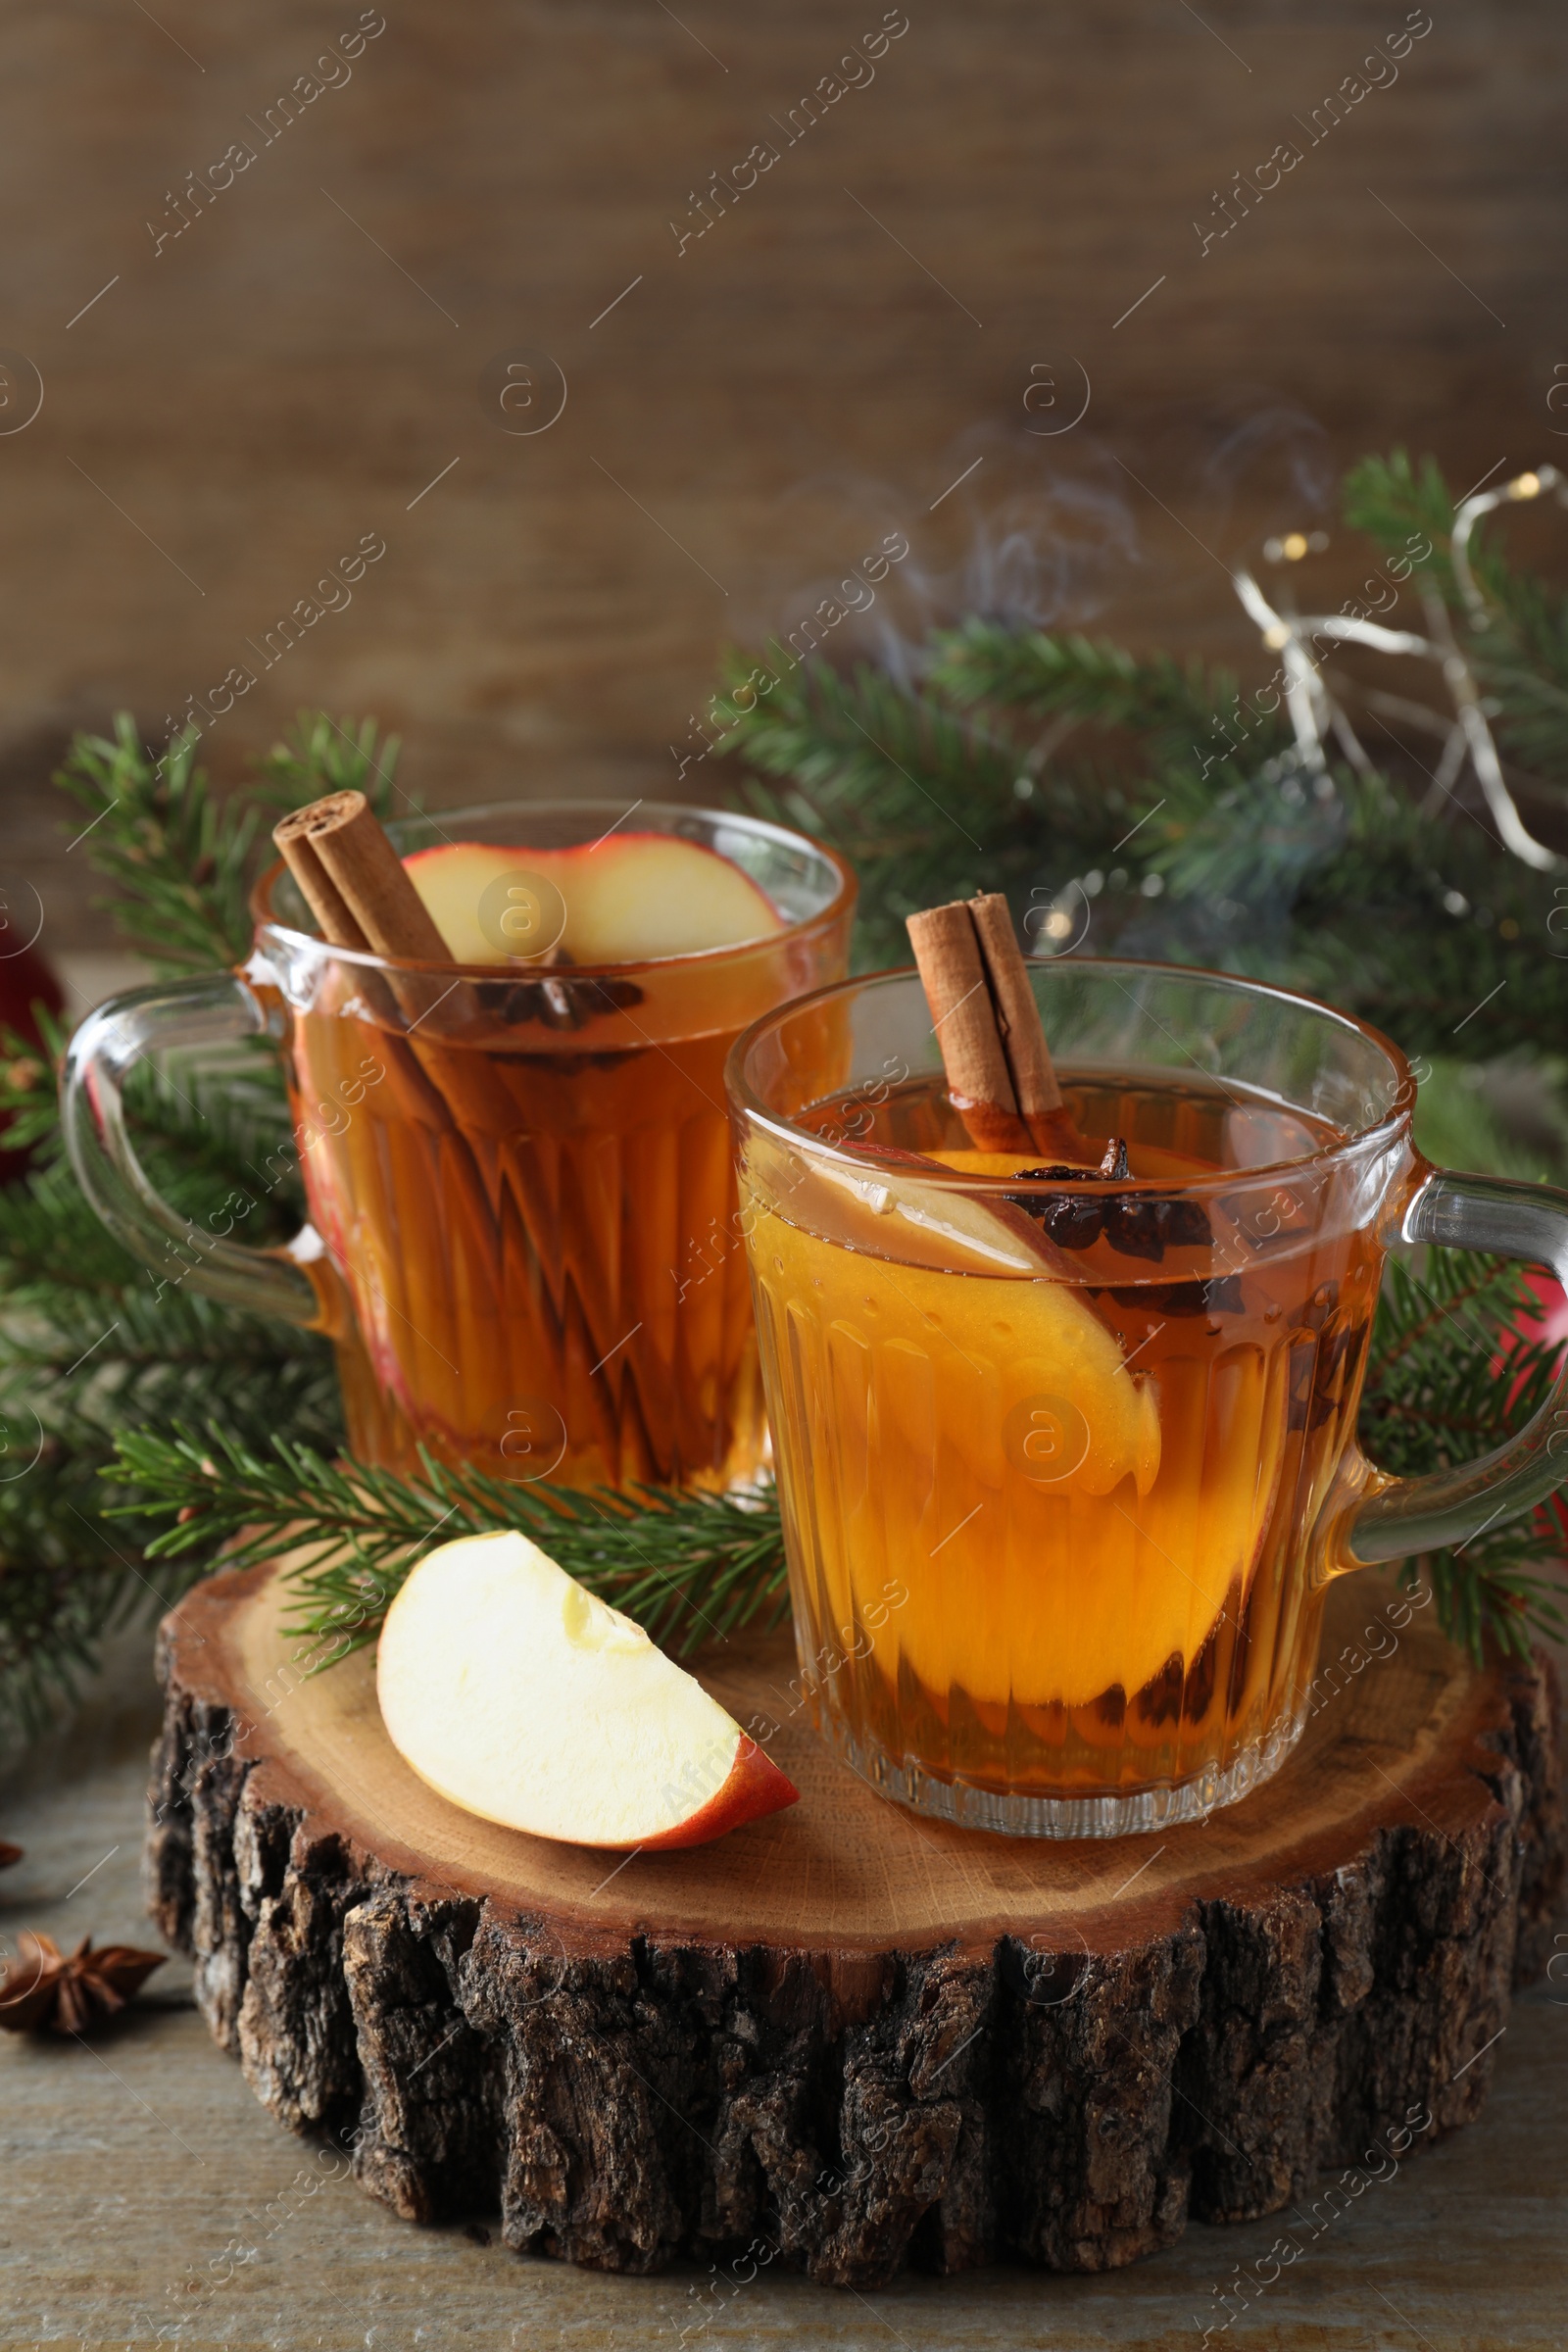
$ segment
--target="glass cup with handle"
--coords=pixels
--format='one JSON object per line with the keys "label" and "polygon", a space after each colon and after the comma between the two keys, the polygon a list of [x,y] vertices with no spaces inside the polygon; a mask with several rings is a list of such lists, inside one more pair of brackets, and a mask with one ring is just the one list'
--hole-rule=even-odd
{"label": "glass cup with handle", "polygon": [[1393,1242],[1485,1250],[1568,1272],[1568,1195],[1543,1186],[1434,1171],[1411,1144],[1414,1085],[1401,1053],[1368,1026],[1280,989],[1174,967],[1069,958],[1029,967],[1070,1114],[1087,1138],[1127,1140],[1130,1178],[1081,1180],[973,1148],[949,1096],[923,989],[912,971],[851,980],[764,1015],[734,1047],[728,1077],[802,1668],[820,1729],[861,1774],[920,1811],[1021,1836],[1113,1836],[1203,1815],[1277,1770],[1304,1727],[1327,1584],[1352,1568],[1456,1543],[1543,1498],[1568,1471],[1568,1374],[1525,1431],[1487,1458],[1411,1480],[1385,1475],[1356,1448],[1356,1413],[1383,1263]]}
{"label": "glass cup with handle", "polygon": [[[546,1477],[580,1486],[678,1483],[722,1489],[755,1478],[767,1446],[721,1074],[733,1039],[758,1013],[844,973],[856,885],[844,861],[807,838],[750,816],[644,802],[636,833],[712,853],[754,883],[765,920],[740,944],[624,961],[541,962],[589,863],[626,815],[621,805],[573,800],[444,812],[387,828],[404,858],[477,843],[495,875],[476,905],[491,961],[413,964],[324,943],[286,867],[274,866],[255,892],[255,952],[242,970],[157,985],[110,1001],[72,1039],[65,1085],[66,1131],[76,1174],[105,1222],[149,1266],[224,1301],[327,1333],[336,1342],[350,1449],[363,1460],[408,1471],[420,1447],[515,1482]],[[245,1245],[245,1201],[222,1221],[199,1227],[160,1197],[137,1159],[122,1096],[128,1070],[165,1048],[214,1049],[261,1034],[280,1044],[310,1223],[281,1250]],[[258,1197],[289,1169],[293,1152],[256,1169]]]}

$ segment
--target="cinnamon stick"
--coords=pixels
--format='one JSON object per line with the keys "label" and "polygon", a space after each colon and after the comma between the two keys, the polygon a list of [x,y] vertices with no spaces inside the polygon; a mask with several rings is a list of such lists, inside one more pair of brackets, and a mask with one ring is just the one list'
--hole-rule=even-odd
{"label": "cinnamon stick", "polygon": [[[443,1042],[452,1029],[475,1017],[474,992],[466,982],[431,991],[431,975],[369,972],[371,1000],[378,986],[389,985],[409,1031],[390,1030],[391,1057],[435,1110],[435,1126],[452,1134],[450,1159],[463,1208],[499,1280],[501,1246],[498,1204],[492,1200],[473,1132],[492,1141],[500,1183],[512,1183],[542,1277],[539,1295],[553,1387],[562,1390],[566,1319],[565,1270],[545,1240],[559,1224],[524,1136],[508,1152],[517,1126],[517,1107],[481,1050]],[[272,836],[329,944],[372,953],[392,963],[451,963],[448,946],[363,793],[346,790],[326,796],[281,819]],[[592,1269],[577,1272],[583,1318],[596,1361],[612,1350],[613,1337]],[[602,1378],[587,1383],[601,1446],[612,1473],[617,1454],[613,1412]]]}
{"label": "cinnamon stick", "polygon": [[[1004,896],[990,894],[913,913],[906,925],[943,1056],[950,1097],[978,1152],[1048,1155],[1054,1164],[1017,1168],[1016,1175],[1029,1179],[1120,1178],[1128,1174],[1125,1141],[1115,1137],[1103,1151],[1080,1133],[1063,1102],[1039,1010]],[[1076,1272],[1044,1222],[1034,1245],[1058,1279],[1074,1280]],[[1024,1204],[1010,1198],[998,1213],[1015,1218]],[[1090,1300],[1090,1313],[1103,1321]]]}
{"label": "cinnamon stick", "polygon": [[[387,1023],[388,1063],[407,1116],[438,1130],[456,1132],[466,1147],[460,1160],[460,1182],[475,1238],[486,1241],[488,1254],[494,1256],[493,1219],[483,1181],[446,1099],[422,1066],[416,1048],[398,1030],[398,1008],[382,974],[370,968],[359,975],[359,988],[373,1010]],[[323,863],[308,821],[320,803],[281,819],[272,836],[328,944],[360,953],[375,952],[348,902]]]}
{"label": "cinnamon stick", "polygon": [[322,906],[316,902],[324,876],[339,924],[346,913],[360,934],[360,944],[382,957],[403,961],[448,963],[451,959],[446,943],[391,842],[361,792],[352,790],[330,794],[285,817],[274,829],[273,839],[326,929]]}
{"label": "cinnamon stick", "polygon": [[1020,1114],[1013,1079],[995,1015],[980,940],[967,903],[957,902],[909,915],[906,925],[939,1043],[951,1096],[977,1150],[1002,1152],[1031,1150],[1032,1140]]}
{"label": "cinnamon stick", "polygon": [[906,926],[940,1045],[951,1097],[976,1149],[988,1152],[1046,1152],[1097,1172],[1102,1151],[1079,1133],[1064,1106],[1041,1018],[1004,897],[988,894],[909,915]]}
{"label": "cinnamon stick", "polygon": [[[376,944],[321,854],[320,842],[332,838],[333,819],[357,819],[356,802],[397,868],[408,894],[417,900],[417,893],[361,794],[344,792],[290,813],[273,828],[273,838],[328,944],[359,953],[391,954]],[[430,1124],[443,1128],[454,1125],[453,1109],[420,1061],[416,1043],[398,1033],[396,1004],[406,1019],[418,1004],[403,990],[387,991],[387,976],[371,968],[361,975],[360,986],[368,1004],[388,1022],[389,1040],[403,1049],[394,1058],[400,1078],[413,1081],[413,1093]],[[370,922],[381,936],[415,937],[414,925],[398,907],[396,887],[355,892],[360,906],[374,908]],[[372,849],[363,864],[370,874],[385,863]],[[435,927],[419,902],[419,913],[432,932]],[[349,865],[360,862],[351,851]]]}
{"label": "cinnamon stick", "polygon": [[[399,1032],[399,1006],[380,972],[370,969],[360,975],[359,985],[368,1004],[387,1024],[382,1048],[403,1114],[413,1124],[453,1138],[447,1164],[454,1176],[460,1208],[483,1263],[498,1269],[499,1236],[482,1173],[442,1089],[433,1082],[414,1043]],[[273,828],[273,839],[328,945],[357,952],[375,952],[351,904],[328,869],[318,847],[322,814],[341,813],[343,803],[364,802],[363,795],[342,793],[288,814]],[[397,858],[384,834],[380,837],[389,856]],[[397,860],[405,884],[409,878]]]}
{"label": "cinnamon stick", "polygon": [[1003,1049],[1012,1077],[1018,1108],[1026,1121],[1062,1110],[1062,1100],[1043,1025],[1005,898],[1001,894],[987,894],[971,900],[969,908],[984,962]]}
{"label": "cinnamon stick", "polygon": [[[450,950],[394,847],[362,792],[350,790],[328,795],[283,818],[272,834],[320,920],[326,907],[340,924],[346,917],[364,947],[392,963],[451,964]],[[467,984],[434,985],[429,977],[393,971],[386,978],[408,1023],[408,1043],[452,1107],[459,1124],[489,1134],[503,1133],[515,1121],[511,1100],[480,1055],[469,1051],[440,1052],[436,1041],[475,1019],[477,1006]]]}
{"label": "cinnamon stick", "polygon": [[349,906],[328,873],[312,837],[309,821],[315,810],[309,807],[286,815],[273,829],[273,839],[327,944],[363,953],[369,951],[369,942]]}

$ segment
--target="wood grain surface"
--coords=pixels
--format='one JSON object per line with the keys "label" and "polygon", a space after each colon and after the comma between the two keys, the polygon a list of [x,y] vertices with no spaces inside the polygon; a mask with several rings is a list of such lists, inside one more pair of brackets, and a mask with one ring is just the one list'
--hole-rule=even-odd
{"label": "wood grain surface", "polygon": [[[711,233],[677,257],[669,227],[882,14],[809,0],[787,12],[529,0],[388,14],[388,27],[222,197],[156,256],[148,229],[359,13],[246,0],[221,13],[83,1],[0,24],[8,238],[0,341],[42,375],[44,409],[24,430],[0,430],[0,495],[12,587],[0,659],[0,855],[40,888],[51,948],[98,950],[104,929],[41,781],[70,729],[128,704],[150,728],[193,706],[369,530],[388,543],[346,606],[315,622],[210,733],[208,756],[229,777],[301,702],[375,710],[410,733],[408,780],[438,803],[558,789],[665,789],[720,643],[798,622],[875,528],[907,527],[917,564],[871,617],[908,628],[964,596],[979,525],[994,559],[1020,496],[1048,560],[1024,586],[1036,609],[1247,662],[1252,646],[1217,561],[1312,505],[1286,452],[1320,473],[1396,439],[1438,449],[1458,484],[1557,452],[1545,400],[1568,346],[1560,297],[1567,29],[1547,0],[1435,8],[1433,31],[1261,209],[1200,260],[1193,223],[1406,14],[1293,1],[1193,12],[1159,0],[910,13],[911,32]],[[177,1961],[122,2030],[94,2047],[0,2041],[0,2343],[378,2346],[668,2344],[877,2346],[1197,2344],[1214,2287],[1269,2253],[1273,2221],[1199,2230],[1146,2265],[1095,2280],[1001,2271],[845,2298],[770,2270],[721,2303],[705,2270],[612,2279],[400,2224],[273,2124],[187,2008]],[[1299,2352],[1556,2346],[1568,2281],[1568,2008],[1549,1983],[1524,1997],[1491,2054],[1496,2089],[1479,2122],[1354,2204],[1230,2331],[1236,2343]],[[142,1637],[26,1784],[9,1784],[2,1829],[29,1852],[0,1886],[0,1930],[145,1940],[135,1871],[153,1705]],[[538,438],[502,432],[486,367],[521,345],[545,347],[570,380],[566,415]],[[1080,362],[1094,382],[1090,415],[1065,437],[1029,437],[1031,369],[1064,389]],[[1322,572],[1334,602],[1360,576],[1337,542]],[[6,380],[6,427],[31,378]]]}
{"label": "wood grain surface", "polygon": [[[679,2352],[681,2327],[701,2352],[935,2352],[1004,2345],[1029,2352],[1199,2347],[1219,2287],[1269,2257],[1277,2222],[1190,2230],[1178,2246],[1129,2270],[1087,2279],[1004,2269],[946,2279],[910,2278],[858,2299],[768,2269],[738,2291],[696,2265],[644,2280],[515,2259],[496,2238],[480,2244],[463,2224],[414,2230],[360,2194],[341,2159],[277,2130],[190,2006],[188,1964],[175,1958],[117,2034],[87,2048],[0,2037],[0,2347],[152,2345],[156,2339],[242,2352],[362,2352],[368,2336],[377,2352],[528,2352],[563,2345],[576,2352]],[[1547,1981],[1521,1996],[1491,2058],[1494,2087],[1478,2121],[1350,2205],[1220,2341],[1278,2352],[1557,2352],[1568,2274],[1568,1983]],[[0,1883],[0,1936],[36,1924],[60,1939],[147,1940],[137,1871],[149,1740],[159,1717],[144,1634],[133,1632],[59,1739],[0,1785],[1,1827],[27,1845],[27,1860]]]}
{"label": "wood grain surface", "polygon": [[[0,658],[0,788],[27,819],[7,845],[44,893],[55,947],[93,944],[84,891],[26,796],[72,724],[127,704],[149,726],[204,707],[234,666],[258,682],[210,727],[210,758],[228,776],[304,702],[375,711],[410,734],[409,782],[444,803],[570,785],[667,789],[721,644],[794,626],[886,528],[907,532],[912,555],[865,622],[865,644],[978,597],[1250,662],[1256,649],[1217,560],[1303,517],[1347,459],[1399,441],[1438,449],[1459,483],[1555,452],[1546,400],[1568,349],[1559,292],[1565,164],[1559,118],[1568,27],[1546,0],[1451,0],[1386,79],[1311,144],[1313,112],[1408,11],[1135,0],[925,10],[807,130],[790,114],[883,19],[880,1],[807,0],[788,10],[610,0],[401,11],[281,129],[268,113],[361,12],[244,0],[220,13],[82,0],[0,25],[9,253],[0,341],[42,375],[41,414],[0,436],[0,498],[13,594]],[[495,369],[522,346],[547,352],[569,387],[560,420],[526,437],[504,430]],[[267,637],[369,532],[387,549],[280,653]],[[1205,253],[1220,195],[1291,138],[1304,160]],[[699,236],[697,200],[762,141],[779,159]],[[179,193],[244,141],[256,159],[210,201]],[[1335,603],[1360,576],[1337,545],[1322,569]],[[20,369],[0,421],[25,413],[32,377]]]}
{"label": "wood grain surface", "polygon": [[[802,1789],[801,1805],[704,1849],[616,1859],[476,1822],[418,1782],[384,1738],[368,1654],[306,1680],[283,1577],[267,1568],[211,1578],[167,1619],[160,1642],[167,1712],[150,1793],[148,1880],[160,1927],[195,1959],[198,2005],[277,2120],[343,2138],[361,2183],[410,2222],[496,2211],[506,2243],[600,2269],[652,2274],[685,2251],[728,2265],[753,2255],[861,2291],[907,2268],[951,2274],[1013,2256],[1061,2272],[1114,2269],[1176,2241],[1191,2217],[1239,2222],[1285,2210],[1324,2165],[1371,2165],[1475,2117],[1513,1985],[1546,1967],[1565,1848],[1550,1671],[1543,1662],[1475,1672],[1378,1579],[1348,1580],[1329,1596],[1328,1656],[1306,1739],[1271,1781],[1206,1822],[1118,1841],[1013,1841],[922,1820],[875,1796],[798,1721],[765,1733]],[[789,1654],[779,1642],[733,1641],[699,1671],[744,1723],[786,1701]]]}
{"label": "wood grain surface", "polygon": [[925,1819],[885,1799],[827,1748],[799,1703],[793,1635],[739,1635],[693,1661],[702,1682],[743,1726],[754,1723],[801,1792],[801,1803],[705,1847],[626,1858],[529,1836],[469,1815],[423,1783],[388,1740],[376,1701],[373,1651],[361,1650],[327,1673],[309,1674],[310,1644],[287,1633],[291,1589],[270,1570],[209,1580],[182,1602],[165,1631],[171,1685],[201,1705],[227,1711],[234,1762],[261,1766],[253,1802],[309,1814],[395,1872],[583,1932],[879,1953],[1039,1935],[1109,1953],[1173,1931],[1193,1906],[1321,1875],[1352,1856],[1379,1831],[1426,1827],[1452,1840],[1469,1833],[1494,1800],[1482,1776],[1495,1768],[1486,1743],[1509,1733],[1509,1699],[1500,1682],[1476,1673],[1425,1617],[1409,1616],[1398,1634],[1384,1622],[1394,1593],[1383,1577],[1339,1589],[1326,1643],[1332,1660],[1370,1617],[1388,1653],[1356,1674],[1324,1673],[1302,1741],[1280,1771],[1248,1798],[1200,1821],[1132,1838],[1071,1841],[1003,1838]]}

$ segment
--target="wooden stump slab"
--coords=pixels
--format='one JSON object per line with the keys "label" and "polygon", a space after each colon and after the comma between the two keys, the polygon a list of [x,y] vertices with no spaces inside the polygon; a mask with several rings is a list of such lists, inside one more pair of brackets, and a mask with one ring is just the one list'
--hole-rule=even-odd
{"label": "wooden stump slab", "polygon": [[1327,2167],[1360,2165],[1375,2144],[1427,2142],[1475,2115],[1513,1984],[1544,1967],[1564,1865],[1553,1674],[1543,1658],[1476,1673],[1388,1585],[1364,1574],[1333,1592],[1315,1713],[1298,1749],[1272,1782],[1203,1823],[1115,1841],[1017,1841],[926,1821],[884,1801],[829,1754],[792,1705],[789,1637],[734,1640],[700,1670],[743,1724],[761,1711],[782,1726],[767,1745],[802,1789],[802,1803],[709,1847],[627,1859],[533,1838],[466,1816],[420,1783],[384,1738],[368,1653],[305,1680],[273,1569],[213,1577],[167,1618],[160,1641],[167,1725],[155,1756],[148,1864],[154,1912],[169,1938],[193,1955],[201,2009],[265,2104],[291,2128],[346,2135],[363,2184],[413,2221],[496,2211],[514,2248],[633,2273],[752,2245],[835,2284],[873,2286],[906,2264],[950,2271],[1008,2258],[1075,2272],[1110,2268],[1173,2242],[1189,2219],[1247,2220],[1286,2207]]}

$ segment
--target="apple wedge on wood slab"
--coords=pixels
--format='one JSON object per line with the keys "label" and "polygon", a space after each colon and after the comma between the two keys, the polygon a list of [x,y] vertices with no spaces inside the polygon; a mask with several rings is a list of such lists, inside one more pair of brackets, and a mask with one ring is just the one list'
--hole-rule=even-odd
{"label": "apple wedge on wood slab", "polygon": [[376,1688],[387,1736],[419,1777],[460,1808],[504,1826],[578,1844],[648,1851],[700,1845],[798,1800],[796,1788],[693,1677],[656,1647],[645,1630],[587,1591],[520,1532],[466,1537],[439,1546],[416,1566],[391,1606],[379,1642]]}

